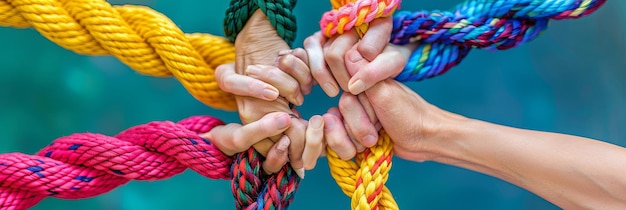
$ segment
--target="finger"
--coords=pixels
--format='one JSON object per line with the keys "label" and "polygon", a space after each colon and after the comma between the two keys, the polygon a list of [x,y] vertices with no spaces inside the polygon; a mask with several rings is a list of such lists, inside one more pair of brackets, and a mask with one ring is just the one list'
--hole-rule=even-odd
{"label": "finger", "polygon": [[378,122],[378,120],[373,107],[372,106],[367,97],[365,94],[358,94],[357,97],[364,110],[367,114],[369,118],[370,122],[374,124]]}
{"label": "finger", "polygon": [[[297,83],[299,84],[303,94],[308,94],[311,90],[313,84],[313,80],[308,64],[296,56],[292,54],[288,54],[279,57],[277,66],[281,70],[296,80]],[[302,53],[305,51],[302,49],[296,49],[291,53]]]}
{"label": "finger", "polygon": [[321,154],[323,150],[324,126],[324,121],[322,116],[318,115],[313,115],[310,119],[307,127],[305,136],[306,140],[304,151],[302,157],[304,164],[304,168],[307,170],[311,170],[316,166],[317,160]]}
{"label": "finger", "polygon": [[387,45],[384,50],[383,53],[378,56],[371,62],[369,62],[362,57],[359,53],[353,50],[349,52],[347,56],[349,60],[346,65],[350,70],[350,72],[355,72],[349,82],[349,91],[355,95],[359,94],[381,81],[388,78],[393,78],[401,72],[406,62],[400,51],[392,45]]}
{"label": "finger", "polygon": [[352,158],[356,155],[356,149],[351,141],[348,136],[342,122],[334,114],[326,114],[322,115],[324,122],[324,133],[327,145],[329,147],[343,160],[348,160]]}
{"label": "finger", "polygon": [[371,122],[367,113],[363,107],[360,103],[357,97],[348,93],[344,93],[340,98],[339,103],[339,110],[341,114],[346,125],[346,128],[363,146],[368,147],[374,146],[378,138],[378,134],[373,123]]}
{"label": "finger", "polygon": [[374,60],[383,50],[384,48],[389,42],[391,35],[393,24],[392,17],[384,17],[375,19],[370,23],[367,31],[357,45],[358,47],[358,51],[362,54],[364,58],[370,61]]}
{"label": "finger", "polygon": [[[281,112],[290,113],[289,103],[284,97],[279,97],[273,101],[268,101],[251,97],[240,97],[238,96],[236,101],[239,112],[239,116],[241,120],[242,124],[247,124],[256,121],[260,119],[266,115],[273,112]],[[276,137],[276,142],[278,139]]]}
{"label": "finger", "polygon": [[361,144],[354,136],[349,128],[349,127],[345,121],[343,121],[344,125],[344,128],[346,128],[346,133],[347,133],[350,140],[355,147],[357,153],[363,152],[366,148],[366,147]]}
{"label": "finger", "polygon": [[290,128],[283,133],[290,138],[291,142],[289,149],[289,161],[292,167],[298,174],[302,179],[304,170],[304,165],[302,157],[305,145],[305,141],[306,123],[297,119],[292,119],[291,122]]}
{"label": "finger", "polygon": [[[256,121],[250,123],[243,126],[237,131],[233,135],[235,136],[236,146],[242,151],[248,148],[254,144],[264,139],[281,134],[289,128],[292,122],[292,118],[286,113],[282,112],[274,112],[265,115],[260,119]],[[262,154],[267,154],[267,151],[261,151]]]}
{"label": "finger", "polygon": [[334,107],[332,108],[330,108],[327,113],[330,114],[335,115],[340,122],[343,122],[343,124],[345,131],[348,136],[348,137],[355,147],[355,148],[357,152],[361,152],[365,150],[367,148],[361,144],[354,136],[351,132],[341,114],[338,108]]}
{"label": "finger", "polygon": [[299,59],[307,65],[307,66],[310,65],[308,55],[306,50],[302,48],[297,48],[293,50],[291,54],[298,58]]}
{"label": "finger", "polygon": [[324,56],[327,63],[335,79],[339,85],[344,91],[348,91],[348,83],[350,76],[347,71],[345,61],[345,56],[346,52],[352,48],[356,44],[358,40],[354,30],[352,30],[344,34],[338,36],[331,42],[327,43],[327,46],[324,51]]}
{"label": "finger", "polygon": [[278,89],[279,94],[284,97],[290,102],[297,105],[302,105],[304,98],[299,86],[298,81],[285,72],[280,69],[276,67],[264,65],[251,65],[246,68],[246,74],[252,78],[260,80],[269,84]]}
{"label": "finger", "polygon": [[279,94],[279,90],[271,85],[262,81],[246,76],[235,73],[234,64],[234,63],[221,65],[216,68],[215,75],[218,86],[224,91],[235,95],[244,96],[248,96],[270,101],[275,100]]}
{"label": "finger", "polygon": [[264,162],[262,163],[262,167],[266,174],[272,174],[278,172],[288,161],[288,148],[290,143],[290,139],[286,136],[282,136],[279,141],[275,143],[269,151]]}
{"label": "finger", "polygon": [[201,136],[211,140],[221,151],[230,156],[248,149],[252,145],[270,136],[273,136],[281,133],[287,129],[291,123],[291,119],[287,113],[275,112],[265,116],[259,120],[243,126],[233,123],[223,126],[216,127],[207,133],[201,135]]}
{"label": "finger", "polygon": [[339,88],[336,82],[331,73],[327,67],[326,62],[324,56],[322,45],[324,44],[324,38],[322,34],[318,31],[313,35],[304,40],[303,44],[304,48],[307,52],[310,70],[312,75],[315,80],[321,87],[328,96],[333,97],[337,96],[339,92]]}

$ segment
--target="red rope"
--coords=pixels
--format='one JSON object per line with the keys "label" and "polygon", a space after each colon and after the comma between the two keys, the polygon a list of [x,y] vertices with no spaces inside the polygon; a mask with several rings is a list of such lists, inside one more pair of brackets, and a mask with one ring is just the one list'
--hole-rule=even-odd
{"label": "red rope", "polygon": [[[196,116],[174,123],[169,121],[148,123],[130,128],[113,137],[90,133],[75,134],[57,139],[34,155],[18,153],[0,154],[0,209],[25,209],[31,207],[48,196],[67,199],[78,199],[96,196],[107,192],[132,180],[163,180],[180,173],[189,168],[208,178],[215,179],[230,179],[237,183],[256,178],[258,182],[249,186],[247,190],[233,184],[233,189],[239,209],[253,207],[257,209],[265,208],[280,209],[288,206],[292,199],[299,180],[287,165],[277,174],[269,176],[259,173],[262,159],[253,149],[238,155],[233,166],[233,157],[227,156],[207,140],[202,138],[197,134],[207,132],[216,126],[224,124],[219,119],[205,116]],[[250,199],[238,199],[241,194],[247,195]],[[243,169],[231,174],[231,167],[235,169]]]}

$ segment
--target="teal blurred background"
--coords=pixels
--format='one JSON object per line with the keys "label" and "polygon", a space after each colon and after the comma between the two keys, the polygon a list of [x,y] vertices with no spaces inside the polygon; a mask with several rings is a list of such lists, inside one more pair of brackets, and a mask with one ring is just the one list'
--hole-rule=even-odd
{"label": "teal blurred background", "polygon": [[[453,112],[475,118],[511,126],[579,135],[626,146],[626,85],[626,36],[624,12],[626,5],[625,1],[610,1],[593,15],[577,20],[553,21],[547,32],[532,42],[511,50],[495,52],[475,50],[459,65],[443,76],[409,85],[431,103]],[[56,138],[78,132],[94,132],[112,135],[130,126],[156,120],[178,120],[193,115],[211,115],[219,117],[227,122],[238,122],[237,113],[211,109],[193,99],[174,78],[156,78],[139,75],[112,57],[92,57],[79,55],[59,47],[44,38],[32,29],[0,28],[0,67],[3,73],[0,79],[0,152],[20,152],[32,154]],[[559,209],[553,205],[525,190],[491,177],[466,170],[434,163],[414,163],[396,159],[387,185],[392,191],[402,209]],[[228,181],[210,180],[188,171],[168,180],[153,182],[132,182],[109,193],[94,198],[75,201],[49,198],[32,209],[131,209],[234,209],[234,204]],[[222,35],[222,21],[228,1],[203,1],[195,0],[161,1],[148,0],[124,1],[115,0],[111,4],[132,4],[147,5],[167,15],[186,32],[200,32]],[[308,172],[297,194],[291,209],[350,209],[350,199],[343,195],[329,174],[325,159],[320,159],[316,170]],[[298,17],[298,43],[318,29],[318,19],[330,6],[328,1],[298,1],[295,12]],[[324,111],[338,101],[325,97],[320,89],[316,88],[302,109],[306,116]],[[460,0],[441,0],[437,1],[404,1],[402,10],[450,9]]]}

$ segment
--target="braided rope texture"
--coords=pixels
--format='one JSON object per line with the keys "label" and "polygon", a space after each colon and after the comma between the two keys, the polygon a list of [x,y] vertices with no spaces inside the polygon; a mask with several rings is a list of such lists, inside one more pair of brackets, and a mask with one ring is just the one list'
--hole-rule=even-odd
{"label": "braided rope texture", "polygon": [[[259,154],[252,149],[238,155],[244,158],[228,157],[206,139],[201,138],[198,134],[207,132],[216,126],[224,124],[218,119],[206,116],[194,116],[175,123],[169,121],[148,123],[130,128],[113,137],[90,133],[75,134],[57,139],[34,155],[29,155],[18,153],[0,154],[0,209],[13,210],[29,208],[48,196],[66,199],[78,199],[96,196],[107,192],[132,180],[163,180],[180,173],[189,168],[208,178],[215,179],[231,179],[238,209],[284,209],[290,204],[300,179],[286,165],[279,173],[269,176],[260,173],[261,158]],[[248,197],[247,201],[238,197]]]}
{"label": "braided rope texture", "polygon": [[402,45],[413,42],[421,42],[419,46],[412,54],[406,66],[396,79],[400,81],[417,81],[443,74],[453,67],[459,64],[473,48],[492,50],[506,50],[520,45],[534,39],[547,29],[550,20],[575,19],[591,14],[604,4],[607,0],[581,0],[571,1],[549,0],[538,1],[534,0],[469,0],[457,5],[453,12],[439,11],[397,12],[394,16],[394,24],[391,39],[391,43]]}
{"label": "braided rope texture", "polygon": [[324,13],[320,22],[320,26],[321,30],[326,37],[331,37],[337,34],[342,34],[346,31],[356,28],[360,36],[364,34],[370,22],[377,18],[391,16],[401,3],[401,0],[331,0],[331,5],[333,6],[333,10]]}
{"label": "braided rope texture", "polygon": [[[355,160],[343,160],[333,151],[329,147],[327,150],[328,163],[332,176],[345,194],[351,198],[351,208],[354,209],[372,210],[376,209],[387,210],[395,210],[399,208],[390,191],[385,185],[392,165],[393,148],[393,144],[389,136],[381,129],[377,144],[356,155]],[[340,34],[355,27],[361,37],[368,28],[368,23],[377,18],[390,16],[400,4],[401,0],[351,0],[353,1],[346,0],[330,1],[333,6],[333,10],[325,13],[320,23],[322,27],[327,26],[326,30],[323,30],[326,35],[331,35]]]}
{"label": "braided rope texture", "polygon": [[[512,48],[532,40],[546,30],[550,20],[575,19],[591,14],[603,5],[607,0],[578,0],[572,1],[550,0],[467,0],[457,6],[452,12],[442,11],[421,11],[415,12],[401,11],[394,13],[393,28],[390,43],[402,45],[410,43],[420,42],[419,46],[413,52],[406,66],[395,79],[399,81],[418,81],[444,74],[451,68],[459,64],[468,54],[472,48],[478,48],[490,50],[503,50]],[[350,10],[343,11],[343,15],[329,16],[320,22],[321,30],[329,36],[351,29],[354,24],[367,15],[373,16],[378,13],[372,12],[366,15],[363,9],[348,7]]]}
{"label": "braided rope texture", "polygon": [[297,28],[296,23],[296,18],[293,12],[296,4],[296,0],[231,0],[230,5],[227,9],[224,21],[224,31],[225,35],[230,41],[234,43],[238,34],[243,28],[249,19],[257,9],[261,9],[273,26],[280,37],[290,46],[293,42],[295,40]]}
{"label": "braided rope texture", "polygon": [[226,38],[205,34],[185,34],[167,17],[147,7],[130,5],[114,6],[103,0],[73,0],[69,1],[55,0],[0,0],[0,25],[19,28],[32,27],[53,42],[64,48],[80,54],[93,55],[111,55],[141,74],[159,77],[166,77],[173,76],[198,100],[211,107],[228,110],[236,110],[236,105],[233,95],[220,90],[214,77],[214,69],[221,64],[235,62],[235,48]]}

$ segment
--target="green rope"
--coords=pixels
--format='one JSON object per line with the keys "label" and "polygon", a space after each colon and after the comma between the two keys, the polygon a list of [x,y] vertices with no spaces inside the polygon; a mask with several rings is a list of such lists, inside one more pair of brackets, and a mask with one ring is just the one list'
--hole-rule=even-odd
{"label": "green rope", "polygon": [[231,42],[235,41],[238,34],[241,31],[248,20],[257,9],[261,9],[267,17],[276,30],[279,36],[290,46],[295,39],[296,33],[296,19],[293,10],[297,0],[231,0],[229,8],[226,11],[224,22],[224,29],[225,35]]}

